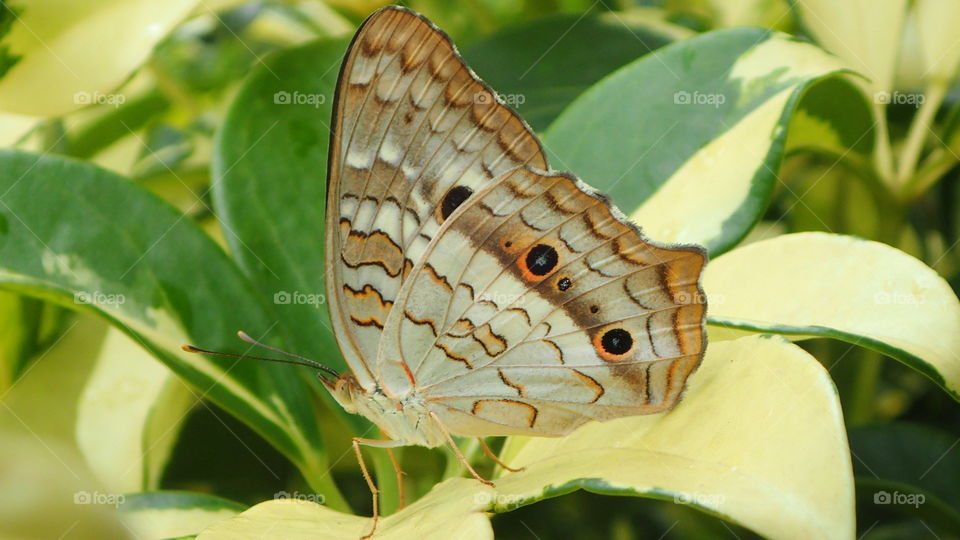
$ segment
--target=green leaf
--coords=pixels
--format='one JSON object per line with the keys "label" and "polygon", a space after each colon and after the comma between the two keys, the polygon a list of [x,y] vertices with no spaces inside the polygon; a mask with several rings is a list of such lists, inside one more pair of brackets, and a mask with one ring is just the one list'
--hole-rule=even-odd
{"label": "green leaf", "polygon": [[142,149],[139,156],[130,173],[131,177],[138,180],[154,176],[168,174],[180,167],[195,150],[195,143],[191,138],[190,133],[170,125],[161,123],[151,127],[142,143]]}
{"label": "green leaf", "polygon": [[463,53],[468,64],[493,88],[537,131],[545,129],[567,105],[586,89],[611,72],[640,57],[677,39],[688,37],[693,33],[684,28],[653,20],[638,21],[616,12],[608,12],[600,15],[559,14],[532,20],[498,31],[473,44]]}
{"label": "green leaf", "polygon": [[[22,11],[20,7],[11,5],[7,2],[3,2],[0,6],[0,40],[4,40],[9,32],[14,22]],[[19,55],[11,53],[9,44],[3,43],[0,47],[0,79],[22,58]]]}
{"label": "green leaf", "polygon": [[17,378],[27,363],[35,345],[38,320],[42,307],[41,302],[9,292],[0,292],[0,346],[0,393],[5,392]]}
{"label": "green leaf", "polygon": [[125,525],[135,534],[136,538],[147,539],[164,539],[195,535],[210,525],[230,518],[245,510],[245,506],[230,500],[206,494],[175,491],[150,492],[127,494],[120,508],[120,516]]}
{"label": "green leaf", "polygon": [[709,304],[708,316],[711,324],[722,327],[711,331],[711,339],[723,339],[749,332],[774,332],[802,339],[812,337],[830,337],[878,351],[902,362],[932,379],[956,399],[960,399],[960,303],[948,283],[922,262],[888,245],[852,237],[819,233],[798,233],[779,237],[745,246],[712,261],[705,270],[703,284]]}
{"label": "green leaf", "polygon": [[789,1],[783,0],[710,0],[709,4],[712,12],[715,26],[721,27],[740,26],[758,26],[779,29],[788,26],[791,22]]}
{"label": "green leaf", "polygon": [[960,487],[956,480],[960,475],[960,458],[955,451],[957,436],[928,426],[903,423],[863,426],[851,429],[850,434],[851,450],[855,457],[854,470],[860,494],[861,513],[886,517],[893,511],[935,521],[949,531],[960,530]]}
{"label": "green leaf", "polygon": [[[324,228],[325,224],[327,151],[332,100],[341,59],[346,47],[346,40],[324,40],[283,52],[269,59],[267,68],[257,71],[244,85],[233,102],[215,142],[213,198],[231,253],[255,286],[261,302],[269,306],[289,351],[316,359],[342,373],[346,368],[330,326],[325,296]],[[332,409],[361,432],[370,424],[335,405]],[[313,376],[309,372],[293,369],[304,376]],[[321,394],[334,404],[325,391]]]}
{"label": "green leaf", "polygon": [[222,250],[191,221],[128,180],[92,166],[50,156],[7,150],[0,151],[0,221],[5,225],[0,240],[0,285],[101,315],[130,335],[208,398],[246,422],[298,465],[317,489],[330,490],[319,432],[311,401],[313,388],[286,366],[192,355],[179,350],[183,343],[193,343],[216,350],[243,352],[234,333],[241,328],[255,328],[266,334],[274,325],[249,290],[250,286]]}
{"label": "green leaf", "polygon": [[826,370],[805,351],[776,337],[755,336],[732,341],[710,343],[701,367],[691,376],[682,401],[671,412],[587,424],[564,438],[510,438],[502,454],[511,466],[526,466],[524,472],[505,474],[497,480],[493,511],[503,511],[578,489],[604,494],[652,497],[690,505],[740,524],[769,538],[854,538],[853,480],[842,414],[836,390]]}
{"label": "green leaf", "polygon": [[839,72],[837,60],[814,46],[759,29],[737,28],[708,33],[667,47],[617,71],[584,93],[559,117],[544,136],[553,168],[570,169],[589,183],[606,192],[654,239],[662,241],[705,244],[714,254],[725,251],[742,239],[757,221],[768,204],[783,154],[788,123],[805,89],[815,81]]}
{"label": "green leaf", "polygon": [[874,149],[875,138],[873,113],[867,97],[858,86],[845,77],[832,77],[814,84],[807,89],[791,119],[785,150],[789,153],[799,150],[813,150],[827,153],[837,158],[849,158],[848,152],[854,153],[859,161],[858,165],[865,169],[870,166],[868,160]]}
{"label": "green leaf", "polygon": [[79,127],[71,132],[68,150],[71,156],[82,158],[89,158],[122,138],[129,136],[169,109],[171,103],[159,90],[152,90],[131,98],[118,107],[105,108],[102,115]]}

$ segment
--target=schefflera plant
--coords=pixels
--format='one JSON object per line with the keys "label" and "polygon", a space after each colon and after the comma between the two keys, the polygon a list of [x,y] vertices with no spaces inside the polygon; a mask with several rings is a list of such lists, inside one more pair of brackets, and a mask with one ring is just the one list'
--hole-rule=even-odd
{"label": "schefflera plant", "polygon": [[[739,246],[767,207],[791,133],[852,146],[858,118],[826,116],[802,99],[807,92],[826,84],[842,86],[847,75],[835,59],[814,46],[763,30],[740,28],[703,34],[631,63],[591,87],[559,115],[542,136],[554,169],[570,170],[607,193],[656,240],[705,244],[713,257],[703,278],[709,307],[710,345],[680,404],[669,413],[586,425],[564,439],[510,437],[500,457],[524,471],[499,475],[493,488],[465,478],[448,478],[407,507],[381,520],[377,533],[386,537],[426,536],[455,530],[472,539],[493,536],[489,515],[579,489],[608,494],[664,498],[698,507],[772,538],[854,537],[854,476],[836,389],[822,364],[789,340],[824,335],[883,352],[930,377],[954,397],[960,396],[960,303],[946,282],[919,261],[883,244],[823,233],[785,235]],[[16,151],[0,152],[0,282],[7,288],[98,313],[129,335],[209,399],[243,420],[296,464],[311,487],[324,495],[329,507],[298,499],[267,501],[196,531],[201,539],[270,537],[358,537],[368,528],[368,517],[350,514],[329,475],[326,447],[319,425],[338,414],[360,434],[370,425],[331,406],[317,412],[317,397],[331,404],[310,373],[287,366],[200,357],[183,353],[179,345],[190,342],[221,350],[239,350],[234,334],[239,328],[343,370],[325,310],[310,304],[277,302],[278,294],[323,292],[324,179],[332,92],[345,41],[322,41],[277,54],[242,87],[218,136],[211,190],[230,255],[182,214],[118,175],[76,161]],[[328,96],[306,105],[276,103],[277,92]],[[122,294],[125,302],[75,303],[75,294]],[[389,473],[377,477],[388,507],[396,507],[396,486]],[[191,510],[182,497],[163,517],[174,522]],[[867,107],[853,91],[840,94],[852,109]],[[160,516],[161,501],[149,510]]]}

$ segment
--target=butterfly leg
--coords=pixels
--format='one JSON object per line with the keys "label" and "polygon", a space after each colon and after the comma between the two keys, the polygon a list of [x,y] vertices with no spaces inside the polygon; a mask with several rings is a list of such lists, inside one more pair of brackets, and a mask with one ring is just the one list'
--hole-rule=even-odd
{"label": "butterfly leg", "polygon": [[467,469],[473,477],[482,483],[490,486],[494,486],[493,482],[480,476],[466,459],[455,442],[452,437],[443,425],[435,413],[431,411],[430,414],[445,437],[447,441],[460,461]]}
{"label": "butterfly leg", "polygon": [[[400,441],[368,439],[356,437],[352,438],[352,444],[363,474],[365,480],[371,492],[372,498],[372,522],[370,531],[362,536],[362,540],[372,537],[376,529],[379,518],[379,490],[374,483],[363,458],[360,448],[361,444],[366,446],[386,448],[389,450],[389,448],[402,445]],[[391,453],[391,459],[397,467],[397,465]]]}
{"label": "butterfly leg", "polygon": [[477,437],[481,447],[487,456],[491,458],[494,462],[502,468],[508,471],[513,472],[518,472],[523,471],[526,467],[514,468],[507,465],[503,462],[496,456],[485,442],[485,440],[481,437]]}

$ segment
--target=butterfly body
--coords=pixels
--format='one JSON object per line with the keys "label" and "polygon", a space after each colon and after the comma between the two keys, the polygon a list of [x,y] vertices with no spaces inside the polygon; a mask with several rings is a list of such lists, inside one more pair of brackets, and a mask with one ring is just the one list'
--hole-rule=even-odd
{"label": "butterfly body", "polygon": [[448,443],[423,397],[413,391],[399,398],[387,395],[382,388],[376,386],[369,390],[360,387],[355,378],[349,374],[344,374],[327,384],[328,389],[341,406],[348,412],[361,415],[375,424],[394,442],[399,446],[416,445],[432,448]]}

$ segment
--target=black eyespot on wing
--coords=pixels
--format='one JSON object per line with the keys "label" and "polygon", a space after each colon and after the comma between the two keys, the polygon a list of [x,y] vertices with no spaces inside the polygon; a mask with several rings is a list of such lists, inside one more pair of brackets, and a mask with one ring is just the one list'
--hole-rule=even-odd
{"label": "black eyespot on wing", "polygon": [[629,351],[633,344],[633,340],[630,334],[625,330],[619,328],[615,328],[607,331],[602,337],[601,342],[604,351],[612,355],[621,355]]}
{"label": "black eyespot on wing", "polygon": [[594,314],[598,313],[599,309],[599,307],[595,305],[591,306],[590,307],[590,312]]}
{"label": "black eyespot on wing", "polygon": [[473,194],[473,190],[466,186],[456,186],[451,188],[444,197],[441,204],[441,215],[444,221],[465,201]]}
{"label": "black eyespot on wing", "polygon": [[539,244],[530,249],[525,259],[527,270],[532,274],[536,276],[543,276],[547,274],[555,268],[559,260],[559,256],[556,250],[551,246],[544,244]]}
{"label": "black eyespot on wing", "polygon": [[562,277],[557,283],[557,288],[561,291],[565,291],[569,289],[572,284],[572,282],[569,277]]}

